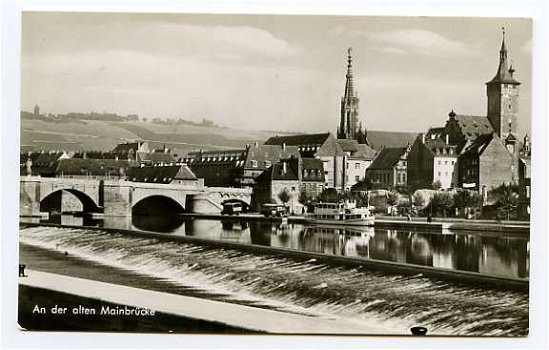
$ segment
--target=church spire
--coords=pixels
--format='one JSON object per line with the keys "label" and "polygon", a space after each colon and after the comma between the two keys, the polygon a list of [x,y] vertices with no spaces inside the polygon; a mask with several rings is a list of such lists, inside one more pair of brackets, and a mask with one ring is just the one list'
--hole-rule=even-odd
{"label": "church spire", "polygon": [[341,108],[340,123],[337,132],[337,137],[340,139],[355,139],[358,129],[358,110],[359,100],[356,91],[354,90],[352,64],[352,48],[348,48],[347,53],[347,67],[345,89],[344,95],[341,99]]}
{"label": "church spire", "polygon": [[346,79],[345,92],[344,97],[353,97],[355,96],[354,87],[353,77],[352,66],[352,49],[350,46],[347,51],[348,55],[347,62],[347,68]]}
{"label": "church spire", "polygon": [[512,65],[510,69],[508,67],[508,56],[507,58],[508,52],[506,47],[505,36],[506,32],[505,31],[505,27],[502,27],[502,39],[501,48],[499,52],[499,63],[496,75],[488,84],[496,83],[497,84],[501,83],[512,84],[521,84],[513,78],[514,69],[513,69]]}

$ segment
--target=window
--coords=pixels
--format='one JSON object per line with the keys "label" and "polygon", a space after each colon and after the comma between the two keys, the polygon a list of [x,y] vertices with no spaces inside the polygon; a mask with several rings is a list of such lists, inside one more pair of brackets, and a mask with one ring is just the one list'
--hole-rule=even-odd
{"label": "window", "polygon": [[444,164],[447,165],[448,163],[448,161],[445,161]]}
{"label": "window", "polygon": [[355,170],[359,170],[360,168],[360,163],[355,163]]}
{"label": "window", "polygon": [[455,161],[451,161],[451,165],[454,165],[455,163]]}
{"label": "window", "polygon": [[357,175],[355,177],[355,182],[359,182],[360,181],[360,177],[361,176]]}
{"label": "window", "polygon": [[437,163],[437,165],[441,165],[441,161],[439,160]]}
{"label": "window", "polygon": [[441,172],[439,170],[438,172],[438,177],[442,176],[441,175]]}
{"label": "window", "polygon": [[251,166],[255,168],[259,165],[258,164],[257,160],[251,160]]}

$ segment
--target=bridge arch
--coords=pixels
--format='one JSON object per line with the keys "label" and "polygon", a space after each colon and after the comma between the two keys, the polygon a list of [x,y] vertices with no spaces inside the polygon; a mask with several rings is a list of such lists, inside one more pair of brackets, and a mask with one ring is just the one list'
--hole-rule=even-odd
{"label": "bridge arch", "polygon": [[45,197],[41,199],[40,204],[40,212],[56,212],[61,213],[63,210],[63,193],[69,193],[78,199],[82,205],[82,212],[86,213],[101,212],[102,210],[94,200],[87,194],[81,191],[74,189],[67,188],[65,189],[59,189],[49,193]]}
{"label": "bridge arch", "polygon": [[152,195],[142,198],[132,206],[132,215],[145,215],[164,216],[177,215],[185,212],[187,209],[176,200],[168,196],[162,195]]}

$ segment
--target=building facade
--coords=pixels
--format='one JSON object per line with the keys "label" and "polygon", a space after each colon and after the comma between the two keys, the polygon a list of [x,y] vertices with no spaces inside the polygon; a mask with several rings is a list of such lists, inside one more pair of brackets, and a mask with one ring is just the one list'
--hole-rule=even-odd
{"label": "building facade", "polygon": [[408,181],[407,177],[408,155],[410,147],[398,147],[396,148],[386,148],[382,149],[372,163],[368,168],[366,173],[371,182],[377,187],[390,190],[408,187],[407,186]]}
{"label": "building facade", "polygon": [[297,146],[299,153],[302,158],[313,158],[320,159],[323,165],[325,181],[324,188],[333,188],[341,192],[344,188],[344,160],[345,154],[337,140],[329,133],[324,133],[320,134],[305,134],[286,136],[278,136],[269,138],[264,145],[274,145]]}

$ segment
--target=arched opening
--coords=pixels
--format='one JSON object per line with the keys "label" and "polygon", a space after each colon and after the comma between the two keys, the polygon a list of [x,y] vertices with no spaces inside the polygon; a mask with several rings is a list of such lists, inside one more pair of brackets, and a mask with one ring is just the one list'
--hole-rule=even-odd
{"label": "arched opening", "polygon": [[67,214],[79,214],[86,213],[101,212],[101,210],[92,198],[91,198],[86,194],[80,191],[72,189],[60,189],[49,194],[40,201],[40,211],[56,215]]}
{"label": "arched opening", "polygon": [[168,197],[159,195],[154,195],[141,200],[132,207],[132,223],[137,229],[149,231],[162,232],[172,232],[178,229],[184,222],[184,218],[179,215],[185,212],[185,210],[178,202]]}

